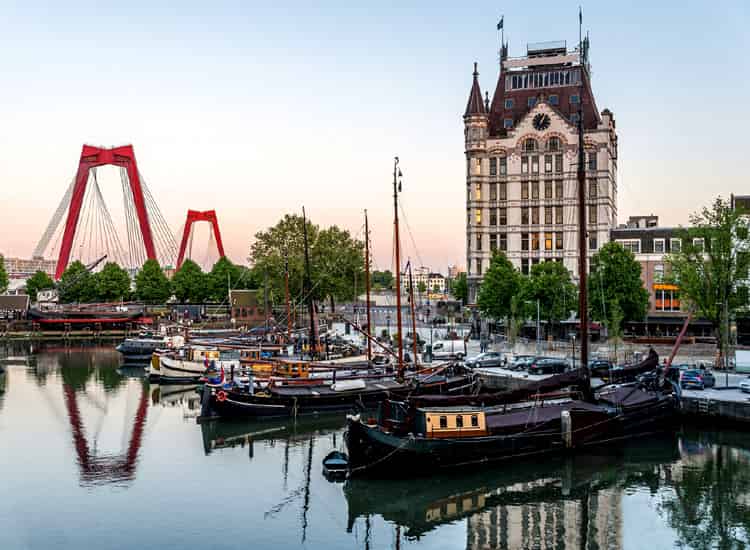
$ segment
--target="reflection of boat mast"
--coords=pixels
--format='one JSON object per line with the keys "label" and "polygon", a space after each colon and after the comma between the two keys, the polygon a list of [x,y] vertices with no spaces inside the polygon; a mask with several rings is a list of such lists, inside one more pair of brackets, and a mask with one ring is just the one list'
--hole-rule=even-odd
{"label": "reflection of boat mast", "polygon": [[306,468],[306,472],[302,516],[302,543],[304,544],[306,539],[307,515],[309,509],[310,499],[311,471],[313,454],[313,447],[314,437],[310,438],[308,457]]}
{"label": "reflection of boat mast", "polygon": [[289,450],[290,438],[287,438],[285,443],[284,454],[284,459],[282,467],[283,483],[283,487],[286,492],[288,485],[289,460]]}

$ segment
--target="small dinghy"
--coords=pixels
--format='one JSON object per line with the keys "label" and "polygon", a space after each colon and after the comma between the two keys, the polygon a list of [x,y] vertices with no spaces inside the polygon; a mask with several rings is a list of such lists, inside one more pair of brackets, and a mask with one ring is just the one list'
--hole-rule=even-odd
{"label": "small dinghy", "polygon": [[330,481],[339,480],[345,478],[348,470],[349,460],[348,456],[346,453],[339,451],[332,451],[323,459],[323,475]]}

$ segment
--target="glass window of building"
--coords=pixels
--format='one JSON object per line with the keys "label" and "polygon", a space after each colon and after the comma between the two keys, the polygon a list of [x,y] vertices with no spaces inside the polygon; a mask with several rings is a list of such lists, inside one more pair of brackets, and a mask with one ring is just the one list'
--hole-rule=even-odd
{"label": "glass window of building", "polygon": [[654,267],[654,282],[658,283],[663,282],[664,278],[664,265],[662,264],[655,264]]}
{"label": "glass window of building", "polygon": [[521,173],[526,175],[529,171],[529,158],[525,156],[521,158]]}
{"label": "glass window of building", "polygon": [[589,249],[592,250],[597,250],[598,246],[597,238],[596,234],[592,233],[589,237]]}
{"label": "glass window of building", "polygon": [[555,155],[555,172],[558,173],[562,173],[563,171],[563,156],[562,154],[559,154]]}
{"label": "glass window of building", "polygon": [[493,201],[497,201],[497,192],[498,190],[496,185],[494,184],[490,184],[490,200]]}
{"label": "glass window of building", "polygon": [[549,97],[549,101],[550,105],[558,105],[559,103],[559,96],[556,94],[551,94]]}
{"label": "glass window of building", "polygon": [[580,96],[576,94],[574,94],[570,96],[570,103],[573,104],[578,104],[580,101]]}
{"label": "glass window of building", "polygon": [[698,252],[702,252],[704,249],[704,239],[702,238],[693,238],[693,242],[692,242],[694,249]]}
{"label": "glass window of building", "polygon": [[595,205],[589,205],[589,210],[588,215],[589,219],[587,223],[594,224],[598,223],[597,214],[597,206]]}
{"label": "glass window of building", "polygon": [[545,199],[550,199],[553,197],[553,193],[552,182],[548,180],[549,181],[545,181],[544,186],[545,190],[544,191],[544,195]]}
{"label": "glass window of building", "polygon": [[597,198],[598,187],[597,182],[596,180],[589,180],[588,185],[588,197],[593,199]]}
{"label": "glass window of building", "polygon": [[671,238],[670,241],[670,250],[672,253],[676,253],[681,251],[681,239],[679,238]]}
{"label": "glass window of building", "polygon": [[540,207],[536,206],[532,208],[532,224],[537,225],[539,224],[539,208]]}
{"label": "glass window of building", "polygon": [[654,253],[661,254],[665,253],[665,239],[661,238],[657,238],[659,239],[654,239]]}
{"label": "glass window of building", "polygon": [[499,225],[503,226],[507,225],[507,208],[500,208],[498,209],[499,213]]}
{"label": "glass window of building", "polygon": [[529,97],[527,100],[527,106],[529,107],[533,107],[536,105],[537,99],[536,97]]}
{"label": "glass window of building", "polygon": [[478,258],[477,260],[476,258],[476,274],[481,276],[482,272],[482,260]]}
{"label": "glass window of building", "polygon": [[504,182],[502,182],[497,185],[499,185],[499,189],[498,196],[499,200],[507,200],[507,184]]}
{"label": "glass window of building", "polygon": [[547,205],[544,209],[544,223],[548,225],[552,224],[552,207]]}
{"label": "glass window of building", "polygon": [[521,224],[524,225],[528,225],[529,223],[529,207],[522,207],[521,212]]}
{"label": "glass window of building", "polygon": [[491,176],[493,176],[497,175],[497,158],[492,156],[489,160],[489,172]]}
{"label": "glass window of building", "polygon": [[528,251],[529,249],[529,233],[522,233],[521,236],[521,250],[524,251]]}
{"label": "glass window of building", "polygon": [[507,159],[504,157],[500,157],[499,160],[499,171],[500,175],[506,175],[507,173]]}
{"label": "glass window of building", "polygon": [[563,207],[559,205],[555,207],[555,223],[558,224],[562,224],[563,222]]}
{"label": "glass window of building", "polygon": [[528,181],[525,181],[521,182],[521,199],[524,200],[528,200],[529,198],[529,183]]}
{"label": "glass window of building", "polygon": [[532,195],[532,199],[536,200],[539,199],[539,182],[534,180],[531,184]]}
{"label": "glass window of building", "polygon": [[494,252],[497,248],[497,235],[495,234],[490,234],[489,237],[489,247],[490,251]]}
{"label": "glass window of building", "polygon": [[529,259],[527,258],[522,258],[521,261],[521,272],[524,276],[529,274]]}
{"label": "glass window of building", "polygon": [[537,156],[533,156],[532,159],[532,173],[538,174],[539,172],[539,157]]}
{"label": "glass window of building", "polygon": [[545,239],[544,243],[545,249],[546,251],[550,251],[553,250],[553,233],[551,232],[547,232],[543,235],[545,235]]}
{"label": "glass window of building", "polygon": [[504,119],[504,128],[507,129],[512,129],[513,127],[513,119],[511,118],[508,118]]}
{"label": "glass window of building", "polygon": [[560,199],[564,198],[563,197],[563,181],[561,180],[556,180],[555,183],[555,198]]}
{"label": "glass window of building", "polygon": [[512,109],[514,105],[514,100],[511,98],[507,98],[504,103],[505,109]]}
{"label": "glass window of building", "polygon": [[505,233],[500,233],[499,236],[499,241],[498,245],[500,250],[503,251],[507,251],[507,234]]}
{"label": "glass window of building", "polygon": [[561,143],[559,138],[552,136],[554,137],[550,137],[547,141],[547,151],[552,152],[556,152],[560,151],[561,147]]}
{"label": "glass window of building", "polygon": [[475,221],[476,225],[481,225],[482,223],[482,210],[478,208],[476,209],[475,210]]}
{"label": "glass window of building", "polygon": [[544,169],[545,173],[551,173],[553,168],[553,156],[548,154],[544,156]]}
{"label": "glass window of building", "polygon": [[476,237],[476,249],[477,251],[481,251],[482,249],[482,236],[481,234],[477,234]]}
{"label": "glass window of building", "polygon": [[491,208],[490,210],[489,223],[490,226],[496,226],[497,224],[497,212],[495,208]]}
{"label": "glass window of building", "polygon": [[480,183],[476,183],[475,186],[475,200],[481,200],[481,185]]}
{"label": "glass window of building", "polygon": [[536,140],[532,138],[528,138],[524,141],[523,148],[524,152],[536,152],[538,149],[538,145]]}
{"label": "glass window of building", "polygon": [[555,249],[558,250],[563,250],[563,233],[561,232],[556,232],[555,235]]}
{"label": "glass window of building", "polygon": [[531,246],[532,250],[536,251],[539,250],[539,244],[540,246],[539,239],[539,234],[535,232],[531,234]]}
{"label": "glass window of building", "polygon": [[587,162],[588,170],[597,170],[597,153],[595,150],[587,153]]}

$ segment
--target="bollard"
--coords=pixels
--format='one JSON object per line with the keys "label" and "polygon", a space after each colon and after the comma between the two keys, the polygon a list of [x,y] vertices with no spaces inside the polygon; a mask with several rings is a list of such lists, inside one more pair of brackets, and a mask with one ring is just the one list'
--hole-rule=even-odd
{"label": "bollard", "polygon": [[561,411],[561,433],[564,444],[566,449],[570,449],[573,448],[572,420],[570,415],[570,411]]}

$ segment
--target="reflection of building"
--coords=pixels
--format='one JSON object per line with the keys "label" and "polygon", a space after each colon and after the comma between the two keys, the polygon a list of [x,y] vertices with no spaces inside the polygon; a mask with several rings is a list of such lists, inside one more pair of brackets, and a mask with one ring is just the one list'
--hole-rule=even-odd
{"label": "reflection of building", "polygon": [[617,222],[617,139],[614,116],[609,109],[598,112],[591,84],[588,55],[588,40],[584,40],[583,49],[568,50],[564,41],[528,45],[526,57],[508,58],[507,44],[502,46],[501,70],[491,103],[482,96],[476,68],[464,119],[466,166],[466,248],[470,303],[475,301],[478,286],[495,250],[503,251],[516,268],[527,274],[532,265],[546,261],[561,261],[569,271],[577,274],[578,242],[577,172],[579,107],[583,110],[588,235],[588,252],[591,256],[609,237],[609,231]]}
{"label": "reflection of building", "polygon": [[[586,548],[622,548],[622,524],[621,493],[620,489],[604,489],[590,494],[584,499],[497,506],[469,517],[467,521],[467,550],[486,550],[502,548]],[[582,533],[586,534],[586,543],[582,544]],[[519,486],[518,490],[525,489]]]}

